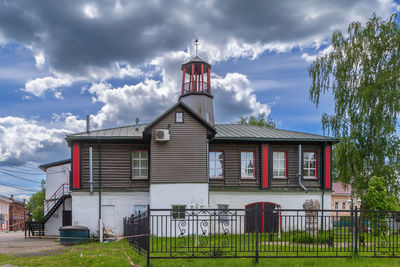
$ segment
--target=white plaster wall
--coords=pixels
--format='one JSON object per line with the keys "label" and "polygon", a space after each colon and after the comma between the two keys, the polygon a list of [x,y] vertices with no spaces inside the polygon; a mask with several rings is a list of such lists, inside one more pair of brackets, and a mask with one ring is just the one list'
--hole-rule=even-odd
{"label": "white plaster wall", "polygon": [[186,183],[182,184],[150,184],[150,207],[153,209],[171,209],[173,205],[177,204],[182,205],[186,205],[188,209],[191,208],[191,205],[199,205],[203,204],[207,207],[208,197],[208,184],[202,183]]}
{"label": "white plaster wall", "polygon": [[[244,209],[246,205],[256,202],[271,202],[280,205],[282,209],[303,209],[302,205],[306,199],[317,199],[322,206],[322,193],[320,192],[289,192],[266,191],[262,192],[216,192],[210,191],[210,199],[209,208],[218,208],[218,204],[228,204],[230,209]],[[325,192],[324,197],[324,209],[330,209],[331,201],[331,192]]]}
{"label": "white plaster wall", "polygon": [[[102,192],[102,219],[105,224],[105,227],[110,234],[117,235],[123,235],[123,218],[133,214],[135,205],[149,205],[149,192]],[[88,227],[93,234],[98,235],[99,203],[99,196],[97,192],[93,193],[92,195],[88,192],[71,192],[72,200],[72,223]]]}
{"label": "white plaster wall", "polygon": [[[54,235],[58,236],[59,234],[59,228],[62,227],[62,217],[63,205],[61,205],[45,224],[45,235]],[[69,198],[65,200],[65,210],[71,210],[72,206],[72,200],[73,199]]]}
{"label": "white plaster wall", "polygon": [[[304,230],[306,225],[302,204],[309,199],[316,199],[320,202],[322,210],[322,192],[310,192],[306,193],[302,192],[276,192],[266,191],[264,192],[210,192],[210,201],[209,208],[213,209],[217,209],[219,204],[227,204],[229,209],[245,209],[246,205],[257,202],[271,202],[280,205],[282,209],[296,209],[303,210],[298,213],[295,211],[281,211],[281,220],[282,230],[296,229],[297,230]],[[245,213],[242,211],[237,213],[239,216],[239,222],[230,223],[226,227],[230,229],[229,232],[244,232]],[[325,192],[324,197],[324,209],[330,209],[331,197],[331,192]],[[321,217],[317,217],[318,223],[321,227]],[[300,214],[299,220],[291,215]],[[330,212],[326,212],[323,216],[329,216]],[[218,225],[214,227],[217,229]],[[327,228],[330,225],[326,225]]]}
{"label": "white plaster wall", "polygon": [[46,171],[46,192],[45,196],[46,200],[50,199],[57,189],[63,184],[68,184],[69,182],[69,172],[71,169],[71,164],[69,163],[65,163],[67,164],[64,164],[48,168]]}

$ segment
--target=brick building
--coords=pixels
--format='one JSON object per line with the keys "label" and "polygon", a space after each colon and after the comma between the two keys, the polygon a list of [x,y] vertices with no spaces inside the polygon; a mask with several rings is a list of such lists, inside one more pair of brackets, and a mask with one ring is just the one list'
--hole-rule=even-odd
{"label": "brick building", "polygon": [[10,231],[15,231],[24,230],[25,228],[25,223],[26,207],[26,203],[25,198],[22,202],[15,199],[13,195],[11,195],[10,199],[11,201],[9,205],[9,225]]}

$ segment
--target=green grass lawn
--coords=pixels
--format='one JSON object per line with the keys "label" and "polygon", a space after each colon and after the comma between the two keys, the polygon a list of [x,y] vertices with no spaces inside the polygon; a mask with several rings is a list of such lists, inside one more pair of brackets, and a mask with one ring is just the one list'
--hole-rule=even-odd
{"label": "green grass lawn", "polygon": [[[27,266],[130,266],[128,257],[137,265],[146,266],[146,258],[136,253],[126,240],[114,243],[93,243],[71,247],[66,247],[64,253],[60,255],[33,257],[17,257],[0,254],[0,265],[7,264],[11,264]],[[260,259],[258,266],[321,266],[325,267],[338,266],[400,266],[400,259],[380,259],[350,258],[343,259],[327,258],[311,258],[309,259],[289,258],[283,259]],[[255,259],[173,259],[151,260],[151,266],[175,266],[173,267],[184,266],[197,267],[204,266],[210,267],[233,266],[255,266]]]}

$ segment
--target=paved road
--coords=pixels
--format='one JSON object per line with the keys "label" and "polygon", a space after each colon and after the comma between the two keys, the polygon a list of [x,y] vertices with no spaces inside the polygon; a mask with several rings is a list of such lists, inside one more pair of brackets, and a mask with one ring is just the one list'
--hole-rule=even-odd
{"label": "paved road", "polygon": [[11,254],[17,256],[35,256],[48,255],[62,253],[62,250],[66,247],[60,246],[59,242],[55,242],[54,239],[24,239],[24,232],[11,232],[7,233],[3,232],[0,232],[0,254]]}

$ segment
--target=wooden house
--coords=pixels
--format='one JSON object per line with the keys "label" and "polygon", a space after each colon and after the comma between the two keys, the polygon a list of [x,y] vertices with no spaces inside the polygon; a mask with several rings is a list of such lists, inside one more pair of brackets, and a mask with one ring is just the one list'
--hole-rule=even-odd
{"label": "wooden house", "polygon": [[255,204],[263,207],[300,208],[306,199],[318,199],[326,209],[330,209],[332,184],[331,173],[331,157],[332,145],[338,141],[330,137],[313,134],[248,125],[232,124],[216,124],[214,120],[213,96],[211,88],[210,73],[211,65],[196,56],[182,65],[182,85],[178,102],[148,124],[135,124],[130,126],[90,131],[68,135],[66,139],[71,150],[71,159],[70,194],[72,201],[72,222],[89,227],[96,234],[100,218],[108,233],[121,234],[123,225],[122,218],[143,210],[149,205],[153,209],[222,208],[250,208]]}

